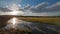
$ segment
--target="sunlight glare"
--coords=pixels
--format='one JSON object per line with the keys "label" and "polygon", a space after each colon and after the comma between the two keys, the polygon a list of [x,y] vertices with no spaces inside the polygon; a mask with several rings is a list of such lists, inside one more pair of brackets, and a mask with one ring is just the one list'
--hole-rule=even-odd
{"label": "sunlight glare", "polygon": [[18,13],[18,12],[14,10],[14,11],[11,12],[11,15],[17,15]]}
{"label": "sunlight glare", "polygon": [[15,16],[12,20],[13,28],[15,28],[16,20]]}

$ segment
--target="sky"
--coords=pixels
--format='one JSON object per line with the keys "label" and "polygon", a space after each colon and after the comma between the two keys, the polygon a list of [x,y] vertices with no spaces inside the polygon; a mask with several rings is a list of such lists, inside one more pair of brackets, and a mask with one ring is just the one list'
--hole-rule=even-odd
{"label": "sky", "polygon": [[36,5],[42,2],[48,2],[50,6],[51,5],[55,3],[60,1],[60,0],[0,0],[0,6],[4,6],[12,3],[22,4],[20,5],[24,6],[28,4],[32,5]]}
{"label": "sky", "polygon": [[[60,0],[0,0],[0,7],[5,7],[12,10],[17,10],[20,9],[20,13],[17,14],[20,15],[20,13],[22,14],[23,13],[23,15],[28,15],[28,16],[60,16]],[[0,13],[3,14],[3,13]],[[2,11],[1,12],[2,12]],[[22,13],[21,12],[22,12]]]}
{"label": "sky", "polygon": [[31,5],[36,5],[42,2],[48,2],[49,4],[50,5],[55,3],[59,1],[60,1],[60,0],[23,0],[21,4],[22,4],[26,5],[27,3]]}

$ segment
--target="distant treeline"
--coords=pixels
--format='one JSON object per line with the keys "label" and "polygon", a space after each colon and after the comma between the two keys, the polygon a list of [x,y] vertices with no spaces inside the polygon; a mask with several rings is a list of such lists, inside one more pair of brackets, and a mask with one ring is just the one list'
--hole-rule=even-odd
{"label": "distant treeline", "polygon": [[33,17],[44,18],[60,18],[60,16],[23,16],[11,15],[0,15],[1,18],[1,16],[4,17]]}

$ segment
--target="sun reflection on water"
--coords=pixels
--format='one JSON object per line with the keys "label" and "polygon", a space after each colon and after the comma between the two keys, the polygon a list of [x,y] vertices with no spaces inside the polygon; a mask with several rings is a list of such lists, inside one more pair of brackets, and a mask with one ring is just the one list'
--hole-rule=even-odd
{"label": "sun reflection on water", "polygon": [[16,27],[18,22],[16,21],[19,20],[15,17],[14,17],[7,22],[12,25],[12,28],[15,28]]}
{"label": "sun reflection on water", "polygon": [[16,22],[17,18],[14,17],[12,20],[13,28],[15,28],[15,24],[18,22]]}

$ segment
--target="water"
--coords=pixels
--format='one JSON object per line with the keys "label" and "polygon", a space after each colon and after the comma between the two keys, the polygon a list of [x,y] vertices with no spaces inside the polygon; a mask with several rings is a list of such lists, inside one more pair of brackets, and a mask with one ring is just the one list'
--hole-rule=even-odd
{"label": "water", "polygon": [[28,30],[26,29],[30,30],[31,28],[32,32],[31,30],[31,34],[58,34],[60,31],[60,26],[57,26],[48,24],[38,23],[34,22],[30,22],[19,20],[16,18],[15,21],[16,19],[15,23],[11,21],[13,21],[13,18],[9,20],[8,23],[5,27],[6,29],[13,28],[19,29],[23,29]]}

